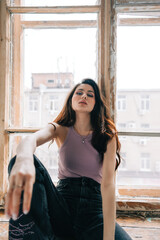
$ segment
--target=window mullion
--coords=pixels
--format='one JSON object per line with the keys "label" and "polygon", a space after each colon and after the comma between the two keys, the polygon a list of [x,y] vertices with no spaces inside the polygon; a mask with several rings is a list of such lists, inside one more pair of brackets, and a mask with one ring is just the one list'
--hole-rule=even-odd
{"label": "window mullion", "polygon": [[121,136],[137,136],[138,138],[138,136],[153,137],[160,137],[160,132],[132,132],[126,131],[124,132],[120,131],[117,133]]}
{"label": "window mullion", "polygon": [[68,28],[72,28],[79,27],[77,28],[84,27],[82,28],[93,27],[97,27],[97,21],[93,20],[83,21],[84,20],[80,21],[73,20],[73,21],[42,21],[21,21],[21,23],[22,27],[26,29],[27,28],[58,28],[64,28],[64,27]]}
{"label": "window mullion", "polygon": [[99,5],[97,6],[72,6],[54,7],[8,7],[8,11],[11,13],[44,13],[48,13],[46,14],[53,13],[96,13],[100,11],[100,7]]}
{"label": "window mullion", "polygon": [[8,126],[8,121],[9,117],[8,110],[9,82],[9,50],[10,42],[9,27],[10,17],[8,11],[6,11],[5,1],[0,1],[0,30],[1,28],[0,35],[1,40],[0,47],[0,101],[1,105],[0,110],[0,159],[0,170],[1,168],[0,175],[0,205],[4,204],[4,194],[6,193],[7,189],[7,183],[6,178],[7,180],[8,150],[8,134],[6,134],[5,130]]}

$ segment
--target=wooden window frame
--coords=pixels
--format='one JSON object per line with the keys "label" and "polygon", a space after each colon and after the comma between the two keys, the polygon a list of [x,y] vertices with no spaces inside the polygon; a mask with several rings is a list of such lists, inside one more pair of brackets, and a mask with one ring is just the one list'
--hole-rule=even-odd
{"label": "wooden window frame", "polygon": [[[131,212],[138,212],[142,216],[160,216],[160,206],[159,202],[160,196],[160,188],[155,186],[151,187],[146,186],[142,188],[142,186],[130,186],[126,187],[124,186],[119,186],[119,192],[120,196],[117,202],[117,211],[121,213],[123,210]],[[132,15],[133,14],[139,16],[143,13],[148,14],[148,18],[139,19],[138,17],[133,19],[129,18],[123,19],[118,20],[118,25],[127,26],[137,26],[142,25],[140,26],[146,25],[150,26],[155,25],[160,25],[160,19],[156,17],[154,19],[154,14],[158,16],[157,12],[160,12],[160,0],[149,0],[151,1],[143,0],[134,0],[134,4],[132,0],[114,0],[114,7],[115,11],[114,16],[116,24],[118,15],[119,14],[128,14]],[[132,132],[127,131],[123,132],[119,132],[119,136],[134,136],[155,137],[160,137],[160,132]],[[114,41],[117,41],[116,37],[116,29],[113,35]],[[153,17],[150,17],[151,14]]]}
{"label": "wooden window frame", "polygon": [[[0,49],[0,76],[1,80],[0,89],[0,99],[1,103],[0,114],[0,120],[2,124],[0,126],[0,141],[1,143],[0,148],[1,152],[0,157],[0,168],[3,169],[0,173],[0,205],[4,205],[4,198],[7,191],[7,169],[9,157],[9,135],[13,133],[31,133],[36,131],[39,129],[29,128],[20,128],[20,108],[19,103],[21,88],[21,80],[20,51],[21,45],[20,41],[22,31],[21,26],[20,19],[16,16],[16,26],[17,27],[13,26],[11,34],[11,13],[17,14],[24,13],[92,13],[98,13],[98,22],[100,31],[98,32],[99,36],[99,40],[98,45],[99,53],[98,58],[99,66],[98,79],[106,79],[106,73],[108,78],[110,76],[108,75],[105,67],[109,63],[107,57],[105,63],[104,58],[104,50],[107,51],[106,38],[107,35],[106,30],[107,29],[105,17],[105,12],[109,12],[109,8],[110,4],[107,3],[103,0],[102,1],[101,5],[93,6],[80,6],[46,7],[11,7],[9,4],[9,0],[5,0],[0,2],[0,32],[1,36]],[[95,21],[50,21],[45,23],[41,21],[31,22],[33,21],[23,21],[22,26],[26,28],[31,27],[37,28],[46,26],[47,27],[82,27],[90,25],[91,27],[95,27]],[[9,114],[9,94],[13,96],[12,101],[12,107],[14,110],[14,121],[13,119],[14,125],[11,129],[9,122],[10,117]],[[12,56],[13,60],[13,67],[10,62],[11,50],[11,42],[12,40],[16,42],[14,45],[14,51]],[[104,81],[99,81],[99,85],[103,90],[105,94],[104,85]],[[14,39],[11,39],[13,33],[14,35]],[[21,0],[16,0],[17,4]],[[103,34],[102,39],[100,36]]]}
{"label": "wooden window frame", "polygon": [[[110,113],[113,120],[115,121],[116,117],[115,112],[116,101],[115,97],[116,87],[116,40],[117,14],[122,13],[140,11],[146,11],[146,5],[142,6],[137,6],[129,5],[129,0],[127,5],[119,3],[125,1],[119,1],[113,0],[109,1],[101,0],[101,5],[95,6],[45,7],[11,7],[7,4],[8,0],[0,1],[0,32],[1,36],[0,53],[0,74],[1,78],[0,93],[0,99],[2,108],[0,108],[0,120],[2,124],[0,126],[0,143],[1,141],[0,150],[0,168],[4,170],[0,174],[0,205],[4,205],[4,196],[7,190],[7,167],[9,155],[9,134],[16,133],[33,133],[39,129],[33,128],[19,128],[19,117],[20,109],[15,108],[17,112],[15,121],[16,125],[14,128],[9,126],[9,101],[8,99],[10,74],[10,44],[11,40],[10,35],[10,13],[31,13],[33,12],[38,13],[76,13],[95,12],[99,13],[99,17],[98,21],[99,27],[99,38],[98,47],[99,51],[98,60],[98,83],[103,94],[106,98],[107,104],[110,104]],[[117,199],[117,210],[122,211],[127,209],[131,211],[135,210],[140,212],[144,208],[150,212],[154,209],[156,212],[160,212],[160,202],[157,200],[160,195],[160,189],[137,188],[119,186],[119,193],[120,195]],[[13,86],[18,84],[19,88],[15,90],[16,97],[14,101],[15,106],[20,96],[20,71],[15,73]],[[71,26],[70,20],[61,23],[57,21],[52,22],[46,22],[46,27],[57,27]],[[35,22],[23,22],[23,27],[44,27],[44,23],[39,21]],[[146,136],[146,133],[128,132],[120,132],[119,135],[130,136]],[[94,21],[90,22],[86,21],[75,21],[75,25],[72,25],[74,27],[76,26],[83,27],[88,24],[96,25]],[[149,9],[156,12],[157,8],[160,12],[160,7],[156,5],[151,5]],[[150,136],[160,136],[160,133],[149,133]],[[16,32],[17,42],[20,37],[20,32]],[[18,55],[15,62],[20,63],[20,56]],[[137,196],[146,196],[146,198],[141,197],[137,198]],[[20,69],[20,65],[16,66],[16,68]]]}

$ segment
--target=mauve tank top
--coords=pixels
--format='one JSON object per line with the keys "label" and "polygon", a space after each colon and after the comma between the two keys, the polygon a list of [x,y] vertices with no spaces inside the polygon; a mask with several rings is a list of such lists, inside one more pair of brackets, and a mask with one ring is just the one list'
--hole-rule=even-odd
{"label": "mauve tank top", "polygon": [[69,127],[69,129],[65,140],[63,144],[59,150],[58,177],[60,179],[62,179],[70,177],[83,177],[83,176],[91,178],[100,183],[101,183],[102,175],[102,164],[100,155],[96,149],[91,145],[92,134],[90,134],[86,137],[84,137],[85,139],[83,144],[83,136],[79,135],[75,130],[73,127]]}

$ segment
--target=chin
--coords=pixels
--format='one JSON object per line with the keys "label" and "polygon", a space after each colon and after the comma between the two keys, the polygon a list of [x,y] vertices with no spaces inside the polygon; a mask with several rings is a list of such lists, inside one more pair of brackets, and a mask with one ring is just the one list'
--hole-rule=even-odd
{"label": "chin", "polygon": [[88,114],[92,112],[91,111],[83,109],[75,109],[77,110],[73,110],[77,113],[84,113]]}

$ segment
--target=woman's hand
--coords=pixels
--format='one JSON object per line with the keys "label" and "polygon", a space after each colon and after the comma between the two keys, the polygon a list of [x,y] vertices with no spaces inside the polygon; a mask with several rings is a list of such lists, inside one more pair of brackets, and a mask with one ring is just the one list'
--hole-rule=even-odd
{"label": "woman's hand", "polygon": [[16,161],[12,169],[9,180],[9,188],[6,199],[5,210],[5,214],[14,219],[18,217],[21,198],[22,191],[24,191],[23,202],[23,213],[27,214],[29,212],[30,208],[32,195],[33,185],[35,181],[35,168],[33,159],[33,155],[37,147],[59,136],[59,128],[61,129],[58,124],[52,123],[53,124],[49,124],[44,128],[22,139],[17,148],[17,154]]}
{"label": "woman's hand", "polygon": [[29,212],[31,203],[32,195],[33,185],[35,181],[35,167],[33,161],[33,157],[24,159],[24,158],[17,157],[14,165],[11,171],[11,173],[9,179],[9,189],[6,197],[5,212],[6,216],[11,217],[15,220],[16,220],[19,214],[19,212],[21,197],[22,191],[24,191],[23,202],[23,213],[26,214]]}

